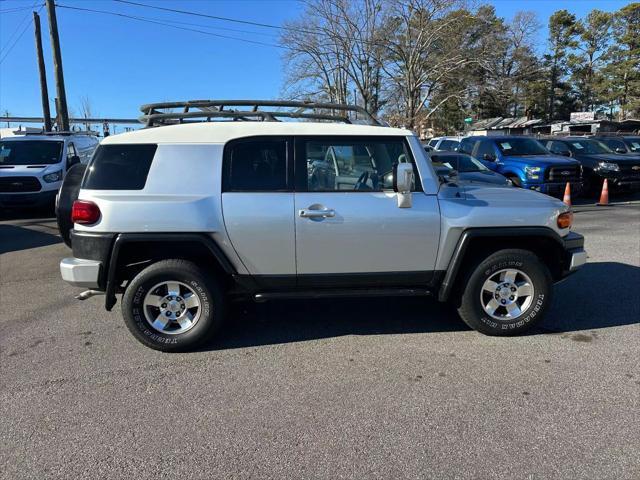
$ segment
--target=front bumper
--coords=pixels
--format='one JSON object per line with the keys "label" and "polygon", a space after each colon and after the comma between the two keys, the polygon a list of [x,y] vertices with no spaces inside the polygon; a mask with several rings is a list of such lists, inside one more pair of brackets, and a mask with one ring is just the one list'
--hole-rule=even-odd
{"label": "front bumper", "polygon": [[92,289],[99,287],[99,279],[102,266],[101,262],[94,260],[80,259],[71,257],[65,258],[60,262],[60,269],[63,280],[74,286]]}
{"label": "front bumper", "polygon": [[[522,184],[522,188],[533,190],[553,196],[558,195],[562,195],[565,190],[567,182],[561,183],[530,183],[526,182]],[[569,185],[570,183],[571,192],[575,194],[581,191],[583,186],[582,182],[569,181]]]}
{"label": "front bumper", "polygon": [[577,233],[571,232],[563,238],[564,247],[563,272],[562,277],[565,277],[581,268],[587,261],[587,253],[584,248],[584,237]]}
{"label": "front bumper", "polygon": [[0,205],[7,207],[33,207],[53,204],[58,190],[46,190],[32,193],[4,193],[0,194]]}

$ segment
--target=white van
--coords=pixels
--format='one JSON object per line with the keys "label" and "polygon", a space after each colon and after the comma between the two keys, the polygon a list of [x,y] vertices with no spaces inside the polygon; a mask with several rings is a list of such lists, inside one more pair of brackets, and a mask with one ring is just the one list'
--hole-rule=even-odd
{"label": "white van", "polygon": [[18,207],[22,206],[45,207],[53,207],[56,195],[69,168],[78,163],[88,163],[99,141],[95,134],[71,132],[67,133],[55,132],[45,134],[41,133],[36,134],[28,133],[23,135],[9,136],[0,138],[0,207]]}

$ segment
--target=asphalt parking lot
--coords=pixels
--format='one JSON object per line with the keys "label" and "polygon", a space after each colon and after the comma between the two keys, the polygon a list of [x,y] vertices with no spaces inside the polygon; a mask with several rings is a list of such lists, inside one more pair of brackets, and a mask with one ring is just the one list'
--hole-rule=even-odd
{"label": "asphalt parking lot", "polygon": [[55,220],[9,212],[0,225],[0,478],[499,478],[640,479],[640,199],[636,195],[607,208],[584,204],[576,207],[575,230],[585,235],[590,263],[555,289],[554,307],[542,326],[528,336],[493,339],[468,330],[450,309],[431,300],[414,298],[325,301],[293,301],[237,306],[223,336],[206,350],[187,354],[163,354],[143,347],[126,331],[117,306],[112,313],[104,312],[102,296],[79,302],[72,297],[80,291],[61,281],[57,262],[69,252],[57,235]]}

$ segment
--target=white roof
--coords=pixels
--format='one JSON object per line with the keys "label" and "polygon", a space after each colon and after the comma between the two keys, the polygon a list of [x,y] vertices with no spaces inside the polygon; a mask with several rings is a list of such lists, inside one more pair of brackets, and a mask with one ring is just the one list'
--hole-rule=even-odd
{"label": "white roof", "polygon": [[27,135],[16,135],[12,136],[2,137],[2,141],[35,141],[33,140],[40,141],[64,141],[65,136],[45,135],[36,135],[31,134]]}
{"label": "white roof", "polygon": [[366,136],[403,136],[414,135],[409,130],[386,127],[365,125],[332,123],[240,121],[218,121],[180,124],[176,125],[155,127],[133,131],[107,137],[101,143],[105,145],[125,143],[225,143],[232,139],[252,136],[269,135],[343,135]]}

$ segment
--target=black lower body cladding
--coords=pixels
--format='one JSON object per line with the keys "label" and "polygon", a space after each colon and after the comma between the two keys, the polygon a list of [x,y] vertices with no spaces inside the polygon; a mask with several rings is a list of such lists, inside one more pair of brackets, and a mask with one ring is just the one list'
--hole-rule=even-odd
{"label": "black lower body cladding", "polygon": [[113,244],[116,234],[112,233],[102,233],[80,232],[72,230],[70,234],[72,245],[73,256],[76,258],[100,261],[102,266],[98,283],[100,289],[105,290],[107,281],[107,269],[110,260]]}

